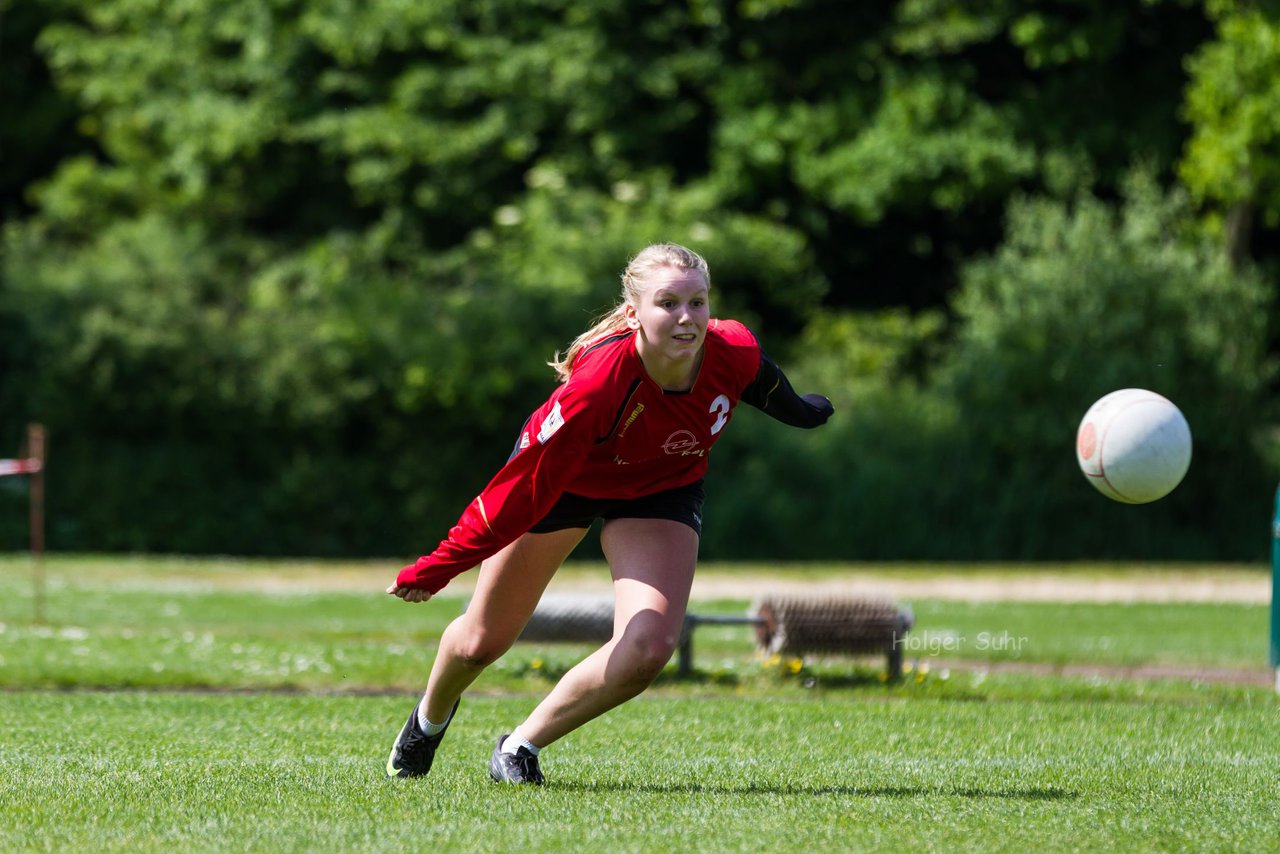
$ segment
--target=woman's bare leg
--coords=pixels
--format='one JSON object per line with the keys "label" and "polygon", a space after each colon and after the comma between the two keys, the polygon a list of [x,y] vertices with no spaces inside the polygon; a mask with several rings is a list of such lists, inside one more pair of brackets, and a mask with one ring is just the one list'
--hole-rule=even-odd
{"label": "woman's bare leg", "polygon": [[475,590],[466,612],[454,620],[443,633],[425,692],[427,720],[445,723],[455,702],[484,669],[509,649],[525,626],[550,580],[563,562],[585,535],[587,529],[573,528],[542,534],[527,533],[481,564]]}
{"label": "woman's bare leg", "polygon": [[659,519],[617,519],[606,522],[600,539],[614,579],[615,601],[614,636],[609,642],[571,669],[519,727],[521,736],[542,748],[587,722],[642,692],[662,670],[679,643],[696,563],[699,540],[697,533],[683,523]]}

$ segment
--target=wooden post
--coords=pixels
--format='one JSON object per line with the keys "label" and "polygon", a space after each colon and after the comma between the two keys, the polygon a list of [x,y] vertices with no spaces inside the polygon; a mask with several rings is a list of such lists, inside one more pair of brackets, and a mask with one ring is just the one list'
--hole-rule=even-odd
{"label": "wooden post", "polygon": [[34,617],[36,624],[44,623],[45,577],[43,558],[45,546],[44,505],[44,468],[46,456],[46,430],[41,424],[28,424],[26,458],[36,461],[36,468],[29,476],[29,513],[30,545],[33,562],[33,597]]}
{"label": "wooden post", "polygon": [[1272,592],[1270,638],[1270,664],[1275,670],[1275,690],[1280,694],[1280,600],[1276,597],[1280,597],[1280,488],[1278,488],[1272,525]]}

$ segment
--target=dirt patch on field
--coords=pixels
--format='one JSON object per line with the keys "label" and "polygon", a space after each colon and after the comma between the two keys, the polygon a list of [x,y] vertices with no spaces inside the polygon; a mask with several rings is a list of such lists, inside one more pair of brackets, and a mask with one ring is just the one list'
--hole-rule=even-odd
{"label": "dirt patch on field", "polygon": [[[1215,602],[1266,605],[1271,599],[1271,575],[1267,567],[1253,566],[1048,564],[1044,565],[929,565],[913,564],[785,565],[709,563],[700,567],[693,583],[693,599],[753,599],[762,595],[879,596],[898,600],[935,599],[966,601],[1127,602]],[[57,558],[47,569],[52,593],[62,584],[173,590],[247,590],[285,595],[332,592],[382,593],[400,568],[394,561],[329,562],[317,561],[262,562],[229,560],[113,561],[100,559],[88,565]],[[607,593],[612,588],[608,568],[602,563],[575,562],[566,565],[551,583],[550,593]],[[473,591],[476,575],[473,570],[456,578],[441,595],[466,597]]]}
{"label": "dirt patch on field", "polygon": [[936,578],[896,578],[892,576],[862,575],[836,580],[791,581],[784,578],[760,578],[740,579],[715,577],[695,580],[694,598],[741,598],[763,594],[848,595],[883,596],[894,599],[937,599],[969,601],[1124,602],[1208,602],[1265,604],[1270,601],[1270,579],[1263,575],[1229,576],[1160,574],[1149,578],[1108,578],[1029,574],[1019,576]]}
{"label": "dirt patch on field", "polygon": [[984,662],[968,660],[940,660],[930,666],[930,672],[945,670],[973,673],[1010,673],[1109,681],[1116,680],[1155,681],[1168,680],[1262,687],[1275,686],[1280,692],[1280,677],[1270,669],[1241,669],[1214,667],[1171,665],[1111,666],[1083,664],[1063,665],[1023,662]]}
{"label": "dirt patch on field", "polygon": [[[713,569],[696,575],[691,595],[694,600],[727,599],[753,599],[765,595],[862,596],[900,600],[931,599],[983,602],[995,601],[1064,602],[1211,602],[1266,605],[1271,595],[1269,575],[1260,572],[1224,571],[1153,572],[1149,575],[1100,576],[1050,572],[1002,573],[995,575],[923,574],[916,569],[897,576],[891,573],[853,571],[839,576],[724,572]],[[282,591],[299,588],[381,590],[391,579],[391,572],[345,573],[295,578],[256,579],[255,586]],[[608,593],[612,585],[607,568],[603,567],[564,569],[551,583],[549,593]],[[442,595],[470,595],[474,585],[474,573],[455,578]]]}

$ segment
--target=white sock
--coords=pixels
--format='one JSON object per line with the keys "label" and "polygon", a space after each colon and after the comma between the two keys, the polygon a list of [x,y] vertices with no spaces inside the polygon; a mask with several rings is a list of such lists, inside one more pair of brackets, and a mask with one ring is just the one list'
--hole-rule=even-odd
{"label": "white sock", "polygon": [[537,756],[541,749],[523,737],[518,726],[516,730],[505,739],[501,748],[500,752],[514,755],[520,747],[523,747],[533,755]]}
{"label": "white sock", "polygon": [[428,720],[426,716],[426,709],[427,705],[425,696],[418,706],[417,713],[418,725],[424,733],[429,736],[438,734],[448,726],[451,716],[442,723],[434,723]]}

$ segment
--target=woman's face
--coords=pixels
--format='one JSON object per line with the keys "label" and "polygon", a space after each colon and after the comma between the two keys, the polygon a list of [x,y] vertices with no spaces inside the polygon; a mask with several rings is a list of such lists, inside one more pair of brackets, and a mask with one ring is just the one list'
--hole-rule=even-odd
{"label": "woman's face", "polygon": [[661,363],[691,362],[701,351],[710,314],[708,285],[699,271],[664,266],[652,273],[636,305],[628,304],[625,310],[629,326],[638,330],[637,344],[643,359],[655,358]]}

